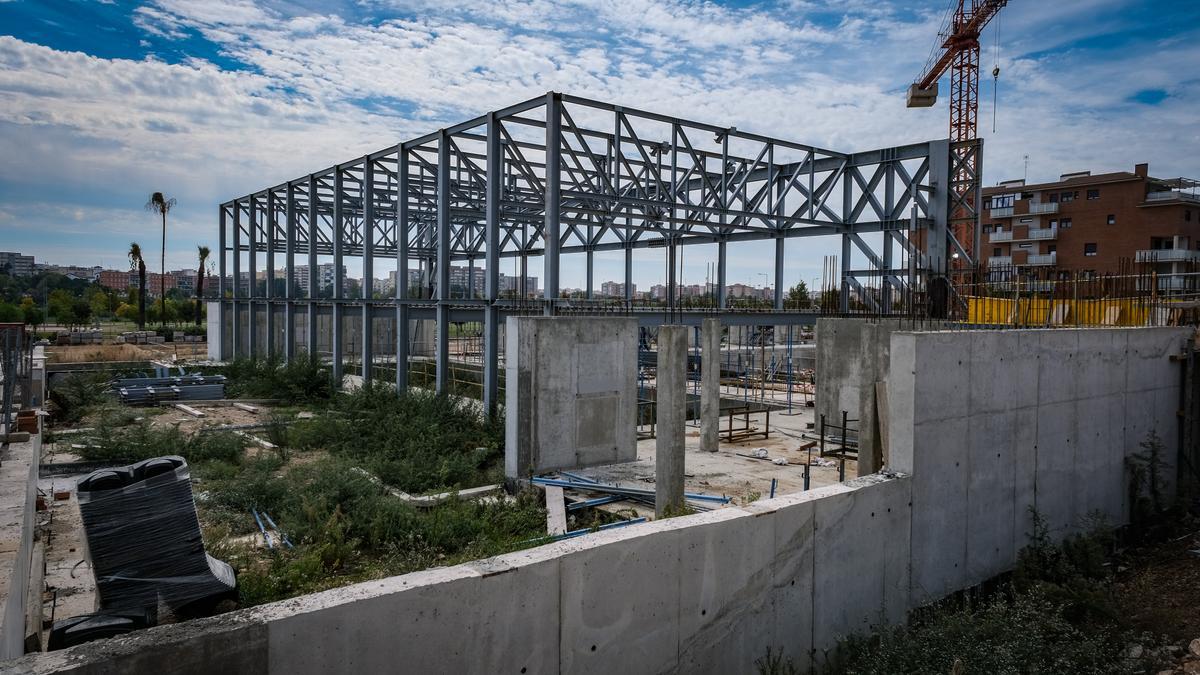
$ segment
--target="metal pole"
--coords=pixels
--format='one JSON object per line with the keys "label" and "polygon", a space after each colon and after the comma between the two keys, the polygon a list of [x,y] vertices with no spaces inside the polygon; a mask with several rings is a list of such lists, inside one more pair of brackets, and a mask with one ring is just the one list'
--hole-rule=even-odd
{"label": "metal pole", "polygon": [[227,284],[226,280],[227,272],[227,233],[228,221],[226,208],[222,205],[219,209],[218,273],[217,288],[217,300],[218,316],[217,320],[218,330],[217,338],[219,347],[218,359],[224,360],[229,357],[231,345],[225,343],[225,333],[227,324],[226,309],[229,304],[225,298]]}
{"label": "metal pole", "polygon": [[343,343],[344,289],[342,279],[344,272],[344,247],[345,229],[343,207],[345,199],[343,181],[343,169],[335,166],[334,173],[333,233],[334,276],[333,283],[332,362],[332,372],[336,387],[340,388],[343,380]]}
{"label": "metal pole", "polygon": [[258,296],[257,289],[257,236],[259,212],[257,206],[257,198],[252,194],[249,198],[248,249],[248,303],[247,307],[248,319],[248,345],[247,350],[250,357],[255,359],[259,357],[257,341],[257,309],[255,301]]}
{"label": "metal pole", "polygon": [[[233,267],[232,310],[232,355],[234,359],[245,356],[242,336],[242,325],[239,301],[243,296],[241,285],[241,205],[236,200],[233,205]],[[139,293],[144,293],[145,289],[139,289]]]}
{"label": "metal pole", "polygon": [[408,309],[409,289],[408,267],[409,261],[408,154],[404,146],[398,148],[396,194],[397,212],[395,225],[396,255],[396,273],[395,294],[397,303],[396,318],[396,341],[395,345],[396,363],[395,383],[398,395],[402,395],[407,391],[408,383],[409,327]]}
{"label": "metal pole", "polygon": [[274,303],[275,257],[274,253],[275,245],[275,233],[277,226],[276,206],[273,191],[268,191],[266,195],[266,202],[267,216],[265,224],[266,232],[265,308],[266,312],[266,345],[268,358],[272,358],[276,355],[275,342],[276,344]]}
{"label": "metal pole", "polygon": [[435,364],[436,392],[447,393],[450,382],[449,337],[450,266],[451,262],[450,236],[450,136],[444,129],[439,133],[437,187],[436,275],[436,360]]}
{"label": "metal pole", "polygon": [[285,245],[285,313],[284,342],[284,359],[289,362],[294,359],[296,342],[295,335],[295,304],[296,300],[295,285],[295,266],[294,261],[296,238],[295,186],[289,182],[286,187],[285,220],[286,234]]}
{"label": "metal pole", "polygon": [[319,217],[317,205],[318,199],[318,187],[315,175],[310,174],[308,178],[308,248],[307,252],[308,268],[308,276],[307,291],[308,299],[306,332],[307,352],[311,358],[318,358],[317,303],[318,292],[317,259],[317,237]]}
{"label": "metal pole", "polygon": [[492,111],[487,118],[486,198],[485,213],[485,281],[484,296],[485,302],[484,329],[484,380],[483,397],[484,407],[490,417],[495,415],[498,407],[499,339],[499,309],[497,305],[499,290],[501,200],[502,196],[502,152],[500,128],[500,121]]}
{"label": "metal pole", "polygon": [[364,384],[371,380],[373,363],[373,263],[375,230],[374,187],[374,161],[369,157],[365,157],[361,190],[363,205],[362,236],[363,244],[363,268],[361,330],[361,374]]}

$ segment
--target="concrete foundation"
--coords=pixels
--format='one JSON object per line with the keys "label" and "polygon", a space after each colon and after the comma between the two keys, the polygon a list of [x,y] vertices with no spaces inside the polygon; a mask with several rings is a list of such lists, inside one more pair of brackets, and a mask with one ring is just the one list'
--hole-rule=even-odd
{"label": "concrete foundation", "polygon": [[721,329],[719,318],[704,319],[701,331],[701,412],[701,437],[700,450],[708,452],[717,452],[719,445],[720,404],[720,385]]}
{"label": "concrete foundation", "polygon": [[686,417],[687,398],[686,394],[687,338],[691,329],[685,326],[662,326],[659,330],[657,346],[656,395],[655,518],[682,513],[684,506],[684,480]]}
{"label": "concrete foundation", "polygon": [[782,649],[802,670],[827,666],[840,638],[901,622],[910,610],[1010,568],[1024,543],[1029,505],[1046,515],[1057,538],[1076,530],[1085,514],[1098,509],[1119,525],[1127,516],[1124,460],[1151,429],[1166,443],[1167,462],[1174,462],[1180,366],[1172,361],[1191,329],[1110,329],[1094,330],[898,333],[891,336],[889,382],[891,466],[907,473],[872,476],[741,506],[605,531],[494,558],[363,583],[198,621],[150,629],[134,635],[3,664],[18,673],[152,673],[169,663],[174,673],[365,673],[401,669],[414,672],[749,673],[768,646]]}
{"label": "concrete foundation", "polygon": [[507,324],[506,399],[506,476],[516,478],[557,470],[636,460],[637,364],[637,320],[624,318],[510,317]]}

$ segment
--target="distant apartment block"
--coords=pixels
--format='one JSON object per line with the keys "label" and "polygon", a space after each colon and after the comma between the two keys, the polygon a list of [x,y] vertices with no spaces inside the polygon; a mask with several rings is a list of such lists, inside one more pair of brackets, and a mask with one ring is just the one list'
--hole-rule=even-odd
{"label": "distant apartment block", "polygon": [[35,261],[33,256],[24,255],[18,252],[6,252],[0,251],[0,272],[8,274],[12,276],[21,276],[23,277],[32,276],[34,272]]}
{"label": "distant apartment block", "polygon": [[996,269],[1053,267],[1060,271],[1106,273],[1119,273],[1122,260],[1151,263],[1164,276],[1159,286],[1182,283],[1182,278],[1171,279],[1169,275],[1200,259],[1200,197],[1195,193],[1200,181],[1185,178],[1161,179],[1150,177],[1147,163],[1137,164],[1132,172],[1118,172],[1093,175],[1088,171],[1061,175],[1059,181],[1028,185],[1022,180],[1008,181],[984,190],[984,210],[982,216],[982,262]]}

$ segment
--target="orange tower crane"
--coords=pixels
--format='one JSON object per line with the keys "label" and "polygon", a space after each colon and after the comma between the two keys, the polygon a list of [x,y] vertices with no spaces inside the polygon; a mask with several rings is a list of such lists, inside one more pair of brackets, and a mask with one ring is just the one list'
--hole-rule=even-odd
{"label": "orange tower crane", "polygon": [[976,140],[980,51],[979,34],[1006,4],[1008,0],[957,0],[957,6],[952,19],[939,35],[940,43],[921,76],[908,88],[907,107],[931,107],[937,102],[938,81],[948,68],[951,72],[950,135],[952,152],[950,209],[951,231],[971,261],[976,262],[979,236],[976,196],[979,189],[979,166]]}

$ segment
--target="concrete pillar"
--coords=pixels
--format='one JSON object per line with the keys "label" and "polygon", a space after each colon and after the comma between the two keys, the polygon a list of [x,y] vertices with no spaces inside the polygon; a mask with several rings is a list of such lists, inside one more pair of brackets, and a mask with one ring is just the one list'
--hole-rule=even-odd
{"label": "concrete pillar", "polygon": [[683,487],[685,458],[686,386],[687,327],[678,325],[660,326],[658,340],[656,388],[656,447],[655,476],[656,494],[655,505],[656,519],[668,514],[681,514],[684,507],[684,491]]}
{"label": "concrete pillar", "polygon": [[721,331],[719,318],[705,318],[703,322],[701,334],[701,435],[700,450],[707,452],[716,452],[719,448],[719,434],[720,416],[719,412],[720,392],[719,388]]}

